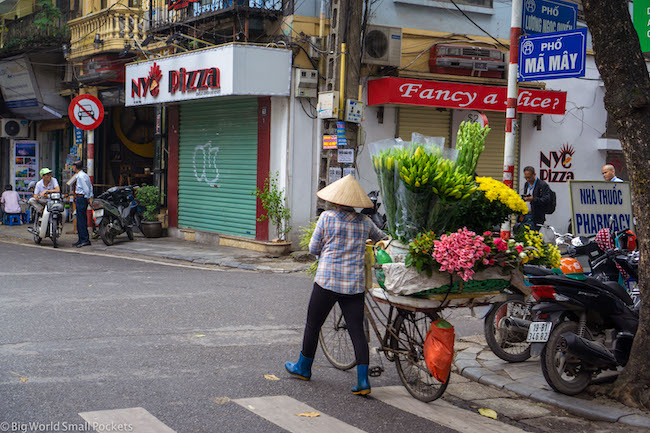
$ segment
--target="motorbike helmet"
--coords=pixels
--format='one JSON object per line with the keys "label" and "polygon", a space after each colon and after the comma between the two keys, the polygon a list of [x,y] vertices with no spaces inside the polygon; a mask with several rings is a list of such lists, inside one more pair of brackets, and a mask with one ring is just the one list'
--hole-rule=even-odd
{"label": "motorbike helmet", "polygon": [[52,170],[46,167],[43,167],[39,172],[39,174],[42,178],[45,175],[52,173]]}
{"label": "motorbike helmet", "polygon": [[637,246],[636,237],[635,233],[630,230],[626,230],[625,232],[621,233],[617,236],[616,243],[617,247],[623,249],[632,251],[636,250]]}
{"label": "motorbike helmet", "polygon": [[561,259],[561,269],[562,273],[569,278],[582,281],[586,279],[582,266],[579,261],[574,258],[569,257],[565,257]]}

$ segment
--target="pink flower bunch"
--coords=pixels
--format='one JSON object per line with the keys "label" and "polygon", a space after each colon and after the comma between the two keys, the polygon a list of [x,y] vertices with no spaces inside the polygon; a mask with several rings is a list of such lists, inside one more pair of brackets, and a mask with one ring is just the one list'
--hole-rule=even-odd
{"label": "pink flower bunch", "polygon": [[504,251],[508,250],[508,246],[506,242],[503,239],[499,238],[494,238],[494,241],[493,241],[497,249],[497,251]]}
{"label": "pink flower bunch", "polygon": [[434,241],[434,250],[432,255],[435,261],[441,265],[440,270],[442,272],[446,271],[452,273],[456,273],[465,281],[471,279],[474,272],[473,268],[476,262],[491,252],[491,248],[483,242],[485,237],[477,236],[475,232],[469,231],[466,227],[448,235],[442,235],[439,241]]}

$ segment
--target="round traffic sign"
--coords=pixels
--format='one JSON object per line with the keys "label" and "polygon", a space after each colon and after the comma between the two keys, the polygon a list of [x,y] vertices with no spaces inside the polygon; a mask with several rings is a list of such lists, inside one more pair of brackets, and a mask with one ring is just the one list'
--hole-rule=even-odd
{"label": "round traffic sign", "polygon": [[73,99],[69,106],[68,112],[71,122],[78,128],[84,130],[92,130],[98,127],[104,119],[104,108],[102,104],[95,96],[88,94],[84,94],[78,96]]}

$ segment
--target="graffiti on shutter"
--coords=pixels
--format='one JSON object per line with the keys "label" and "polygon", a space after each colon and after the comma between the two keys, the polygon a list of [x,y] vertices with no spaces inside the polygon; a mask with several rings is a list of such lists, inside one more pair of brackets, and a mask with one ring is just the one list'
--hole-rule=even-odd
{"label": "graffiti on shutter", "polygon": [[209,186],[214,187],[219,179],[219,171],[217,167],[217,155],[219,151],[219,146],[212,146],[212,141],[209,141],[202,145],[197,145],[194,150],[193,157],[193,164],[194,174],[197,181],[207,183]]}

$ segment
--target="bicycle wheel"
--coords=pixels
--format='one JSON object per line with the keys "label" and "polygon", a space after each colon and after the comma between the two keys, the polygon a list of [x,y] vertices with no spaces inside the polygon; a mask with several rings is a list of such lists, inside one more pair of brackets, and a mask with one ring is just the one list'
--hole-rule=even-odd
{"label": "bicycle wheel", "polygon": [[528,329],[519,329],[509,330],[505,325],[505,320],[509,317],[531,321],[531,312],[523,299],[510,299],[492,308],[485,318],[484,325],[484,334],[488,345],[495,355],[504,360],[511,363],[524,361],[530,358],[530,344],[526,341]]}
{"label": "bicycle wheel", "polygon": [[336,368],[342,370],[348,370],[355,366],[356,361],[353,344],[348,332],[348,328],[345,322],[340,306],[336,303],[330,312],[321,330],[319,337],[320,345],[324,354],[330,363]]}
{"label": "bicycle wheel", "polygon": [[438,319],[437,314],[401,312],[394,323],[394,327],[397,338],[393,337],[391,341],[391,347],[394,352],[394,358],[398,374],[403,384],[409,393],[418,400],[425,402],[431,402],[442,396],[449,382],[443,383],[439,381],[429,372],[424,359],[424,343],[426,335],[430,328],[432,322]]}

